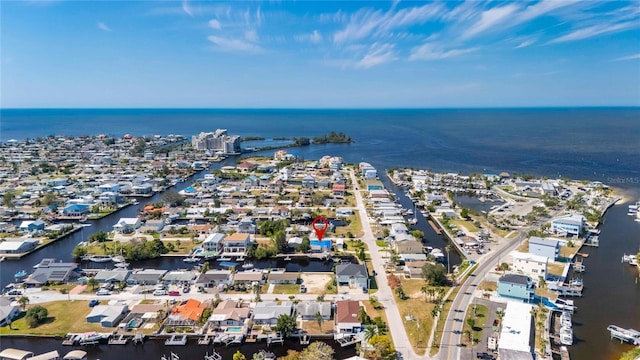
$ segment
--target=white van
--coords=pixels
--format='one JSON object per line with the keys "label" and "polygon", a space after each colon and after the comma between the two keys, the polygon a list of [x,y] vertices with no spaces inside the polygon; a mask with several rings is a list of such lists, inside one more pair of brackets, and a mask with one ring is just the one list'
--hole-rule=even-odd
{"label": "white van", "polygon": [[156,289],[153,293],[154,296],[162,296],[167,295],[167,291],[163,289]]}

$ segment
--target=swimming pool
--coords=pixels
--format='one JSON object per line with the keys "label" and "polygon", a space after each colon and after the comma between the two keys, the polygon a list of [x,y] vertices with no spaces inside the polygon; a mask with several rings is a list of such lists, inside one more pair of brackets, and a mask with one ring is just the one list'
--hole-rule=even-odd
{"label": "swimming pool", "polygon": [[230,333],[239,333],[243,331],[243,327],[239,326],[235,327],[227,327],[225,331],[225,332]]}
{"label": "swimming pool", "polygon": [[138,318],[133,318],[135,319],[130,320],[127,325],[129,329],[130,328],[136,328],[140,326],[142,321],[142,320]]}

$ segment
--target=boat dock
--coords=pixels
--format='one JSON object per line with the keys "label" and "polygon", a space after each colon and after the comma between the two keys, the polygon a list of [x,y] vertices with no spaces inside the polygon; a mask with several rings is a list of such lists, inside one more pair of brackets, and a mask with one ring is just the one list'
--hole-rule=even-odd
{"label": "boat dock", "polygon": [[335,339],[340,345],[342,347],[344,347],[355,344],[361,341],[361,339],[357,336],[353,335],[349,335],[347,336],[346,336]]}
{"label": "boat dock", "polygon": [[109,338],[108,343],[110,345],[126,345],[129,339],[126,335],[122,334],[120,334],[120,335],[112,337]]}
{"label": "boat dock", "polygon": [[198,341],[198,345],[208,345],[211,343],[212,339],[208,334],[203,337],[204,338],[199,338]]}
{"label": "boat dock", "polygon": [[187,335],[170,335],[172,336],[165,341],[165,345],[170,346],[186,345],[187,341]]}
{"label": "boat dock", "polygon": [[622,344],[622,342],[627,342],[636,345],[640,344],[640,331],[633,329],[627,329],[614,325],[610,325],[606,328],[610,333],[611,339],[615,338],[620,340]]}
{"label": "boat dock", "polygon": [[429,224],[433,229],[436,233],[436,234],[441,235],[441,230],[430,218],[428,221]]}
{"label": "boat dock", "polygon": [[282,345],[284,342],[284,338],[282,335],[278,334],[276,335],[271,335],[267,337],[267,346],[269,346],[273,343],[279,343]]}

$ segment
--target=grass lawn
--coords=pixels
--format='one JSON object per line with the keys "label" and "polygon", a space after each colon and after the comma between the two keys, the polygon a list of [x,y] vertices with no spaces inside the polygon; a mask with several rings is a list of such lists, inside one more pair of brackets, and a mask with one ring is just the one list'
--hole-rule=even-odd
{"label": "grass lawn", "polygon": [[[486,324],[488,316],[488,309],[486,306],[477,304],[472,304],[468,307],[463,328],[463,333],[468,330],[472,332],[472,338],[475,344],[479,341],[482,337],[483,330]],[[462,344],[466,346],[470,346],[469,337],[465,334],[462,338]],[[472,330],[467,321],[471,318],[475,318],[475,324]],[[476,309],[475,316],[474,315],[474,305]]]}
{"label": "grass lawn", "polygon": [[558,295],[555,293],[545,288],[541,288],[537,287],[535,290],[535,294],[542,297],[546,297],[554,301],[557,299]]}
{"label": "grass lawn", "polygon": [[478,228],[470,221],[464,220],[455,219],[457,220],[450,220],[449,223],[458,227],[458,229],[466,229],[467,232],[478,232]]}
{"label": "grass lawn", "polygon": [[364,248],[365,252],[369,251],[368,250],[368,248],[367,244],[360,240],[348,240],[344,242],[347,247],[346,251],[356,251],[358,243],[359,244]]}
{"label": "grass lawn", "polygon": [[165,245],[165,246],[169,243],[173,244],[175,250],[169,253],[178,254],[189,254],[194,247],[199,246],[199,244],[196,244],[188,238],[187,239],[181,240],[180,241],[180,246],[178,246],[177,240],[162,240]]}
{"label": "grass lawn", "polygon": [[387,248],[389,247],[389,244],[383,240],[376,240],[376,244],[378,247]]}
{"label": "grass lawn", "polygon": [[562,275],[565,265],[560,263],[550,262],[547,267],[547,274],[558,275],[558,276]]}
{"label": "grass lawn", "polygon": [[318,322],[314,320],[303,320],[302,323],[302,329],[306,331],[310,334],[330,334],[333,332],[334,322],[331,320],[326,320],[322,321],[321,326],[318,326]]}
{"label": "grass lawn", "polygon": [[336,294],[338,293],[338,289],[336,285],[335,287],[333,284],[333,279],[332,279],[328,281],[327,282],[325,285],[325,293],[328,294]]}
{"label": "grass lawn", "polygon": [[[21,334],[44,335],[58,335],[63,336],[69,333],[78,333],[94,331],[99,332],[108,332],[114,329],[102,327],[100,324],[87,323],[85,317],[90,313],[91,309],[88,305],[88,301],[73,300],[75,301],[61,301],[39,304],[47,309],[49,315],[46,323],[42,324],[35,328],[29,328],[24,317],[12,322],[12,330],[7,326],[0,328],[0,335],[5,335],[9,334],[16,335]],[[36,305],[26,306],[29,308]],[[73,314],[73,316],[68,315]]]}
{"label": "grass lawn", "polygon": [[487,281],[485,280],[480,283],[478,288],[481,290],[492,291],[498,290],[497,289],[497,282],[493,281]]}
{"label": "grass lawn", "polygon": [[[394,292],[395,300],[404,326],[413,348],[417,354],[422,355],[425,353],[434,319],[431,314],[434,304],[425,302],[423,296],[414,297],[406,300],[400,300]],[[411,316],[411,320],[407,320],[407,316]],[[407,288],[404,292],[408,295]]]}
{"label": "grass lawn", "polygon": [[575,243],[573,247],[563,246],[560,247],[560,252],[559,256],[562,257],[569,258],[573,256],[579,251],[580,247],[580,243],[576,244]]}
{"label": "grass lawn", "polygon": [[300,294],[300,285],[296,284],[275,284],[273,292],[275,294]]}
{"label": "grass lawn", "polygon": [[528,240],[525,240],[524,242],[519,245],[516,249],[517,251],[527,253],[529,250],[529,245]]}
{"label": "grass lawn", "polygon": [[370,301],[362,301],[363,306],[364,305],[366,313],[368,314],[371,319],[375,319],[377,317],[381,317],[384,321],[384,322],[388,324],[385,311],[381,304],[379,309],[376,309],[372,306]]}

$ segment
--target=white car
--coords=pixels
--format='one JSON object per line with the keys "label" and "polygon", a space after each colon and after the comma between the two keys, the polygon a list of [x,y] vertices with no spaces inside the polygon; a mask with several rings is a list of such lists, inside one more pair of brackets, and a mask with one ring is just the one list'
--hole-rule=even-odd
{"label": "white car", "polygon": [[111,292],[108,290],[103,288],[99,290],[96,294],[96,295],[101,296],[111,295]]}
{"label": "white car", "polygon": [[163,296],[168,294],[166,290],[164,290],[158,289],[153,292],[154,297],[155,296]]}

